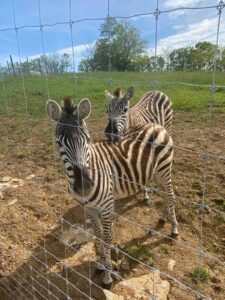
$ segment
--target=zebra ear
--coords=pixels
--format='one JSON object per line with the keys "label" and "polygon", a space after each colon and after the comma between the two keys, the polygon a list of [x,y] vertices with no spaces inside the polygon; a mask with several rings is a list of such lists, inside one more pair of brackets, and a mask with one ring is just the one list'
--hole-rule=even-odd
{"label": "zebra ear", "polygon": [[119,88],[118,88],[114,91],[114,95],[118,98],[122,98],[122,90]]}
{"label": "zebra ear", "polygon": [[62,110],[58,103],[53,100],[49,99],[46,103],[46,110],[49,120],[53,120],[57,122],[60,120]]}
{"label": "zebra ear", "polygon": [[134,95],[134,88],[135,87],[131,86],[129,87],[128,87],[127,91],[123,98],[124,100],[129,101]]}
{"label": "zebra ear", "polygon": [[91,112],[91,104],[89,100],[89,99],[86,98],[80,101],[76,110],[74,113],[74,114],[83,120],[89,117],[89,116]]}
{"label": "zebra ear", "polygon": [[109,101],[107,102],[111,102],[114,97],[113,98],[113,94],[112,96],[106,89],[104,92],[106,99],[107,100]]}

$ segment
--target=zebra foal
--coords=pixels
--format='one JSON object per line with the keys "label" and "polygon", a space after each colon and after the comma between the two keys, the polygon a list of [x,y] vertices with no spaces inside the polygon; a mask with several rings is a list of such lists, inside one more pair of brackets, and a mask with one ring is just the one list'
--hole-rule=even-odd
{"label": "zebra foal", "polygon": [[[108,123],[105,132],[107,138],[112,141],[116,141],[128,131],[132,127],[145,124],[149,122],[162,125],[171,135],[171,130],[173,114],[172,104],[169,98],[163,93],[159,91],[154,91],[146,92],[142,98],[132,107],[129,110],[129,106],[130,100],[134,94],[134,87],[130,86],[127,91],[123,96],[121,89],[117,88],[114,92],[114,96],[110,94],[106,89],[105,92],[105,96],[108,101]],[[147,187],[145,187],[143,200],[148,204],[150,204],[150,199],[147,191]]]}
{"label": "zebra foal", "polygon": [[139,125],[142,125],[149,122],[162,125],[171,135],[171,130],[173,113],[172,104],[169,98],[163,93],[159,91],[154,91],[146,92],[142,98],[132,107],[129,110],[129,103],[134,94],[134,87],[130,86],[127,91],[123,96],[121,89],[117,88],[114,92],[114,96],[110,94],[106,89],[105,92],[105,96],[108,101],[108,109],[107,109],[109,120],[105,132],[106,135],[109,140],[114,141],[126,133],[129,128]]}
{"label": "zebra foal", "polygon": [[165,193],[166,199],[161,219],[164,223],[169,218],[171,225],[171,233],[176,236],[178,233],[175,211],[175,198],[171,178],[171,172],[173,153],[173,143],[171,137],[163,127],[159,125],[146,124],[134,128],[118,142],[114,143],[107,141],[92,143],[85,121],[89,117],[91,110],[91,105],[88,99],[81,100],[78,106],[74,106],[71,100],[68,98],[64,100],[62,108],[53,100],[47,100],[47,113],[49,118],[57,122],[56,131],[56,140],[59,145],[61,158],[64,164],[69,185],[69,191],[78,202],[85,206],[86,213],[91,220],[97,237],[97,245],[100,255],[100,263],[97,263],[97,269],[104,270],[103,284],[112,284],[111,269],[112,271],[111,255],[112,231],[114,200],[116,199],[138,194],[143,188],[152,178],[155,174]]}

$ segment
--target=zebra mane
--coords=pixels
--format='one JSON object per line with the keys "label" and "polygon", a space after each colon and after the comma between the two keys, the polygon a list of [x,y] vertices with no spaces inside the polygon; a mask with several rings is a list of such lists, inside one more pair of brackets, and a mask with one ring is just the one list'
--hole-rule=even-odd
{"label": "zebra mane", "polygon": [[77,107],[78,106],[74,104],[71,98],[72,97],[65,97],[62,102],[62,108],[64,112],[70,115],[71,115],[76,111]]}

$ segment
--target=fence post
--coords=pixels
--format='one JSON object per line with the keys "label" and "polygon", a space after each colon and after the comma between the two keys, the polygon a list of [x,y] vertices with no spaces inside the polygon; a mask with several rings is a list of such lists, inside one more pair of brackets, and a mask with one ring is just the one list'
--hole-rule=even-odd
{"label": "fence post", "polygon": [[10,54],[10,59],[12,67],[14,78],[16,75],[14,65],[13,60],[11,55]]}

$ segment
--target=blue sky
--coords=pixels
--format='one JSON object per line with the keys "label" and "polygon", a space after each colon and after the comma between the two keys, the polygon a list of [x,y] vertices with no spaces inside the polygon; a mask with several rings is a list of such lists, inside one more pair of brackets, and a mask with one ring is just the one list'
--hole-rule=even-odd
{"label": "blue sky", "polygon": [[[208,40],[215,43],[218,15],[218,11],[215,9],[197,10],[180,10],[172,12],[160,14],[158,24],[158,52],[161,53],[176,48],[191,45],[203,40]],[[0,29],[4,29],[14,27],[13,6],[15,11],[16,26],[19,27],[25,25],[39,25],[39,13],[38,0],[0,0]],[[84,21],[73,24],[73,39],[75,60],[76,68],[80,60],[87,52],[87,50],[99,38],[99,29],[102,21]],[[71,42],[70,28],[68,24],[43,27],[44,48],[46,54],[59,53],[72,53]],[[71,0],[71,19],[76,20],[91,18],[103,18],[107,16],[108,0]],[[18,40],[19,44],[21,61],[28,57],[31,59],[38,56],[43,53],[41,38],[40,28],[23,28],[18,31]],[[70,17],[69,4],[69,0],[39,0],[41,8],[41,20],[42,24],[53,24],[59,22],[68,22]],[[127,16],[155,11],[156,0],[110,0],[110,16]],[[136,16],[129,21],[140,30],[141,35],[148,43],[146,50],[152,54],[154,50],[155,26],[155,16]],[[9,59],[9,53],[13,56],[14,60],[19,60],[19,54],[15,30],[8,31],[0,31],[0,62],[3,66],[5,61]],[[163,11],[185,6],[192,7],[217,5],[219,1],[213,0],[159,0],[159,10]],[[225,45],[225,9],[223,9],[221,20],[221,32],[219,41],[220,45]]]}

